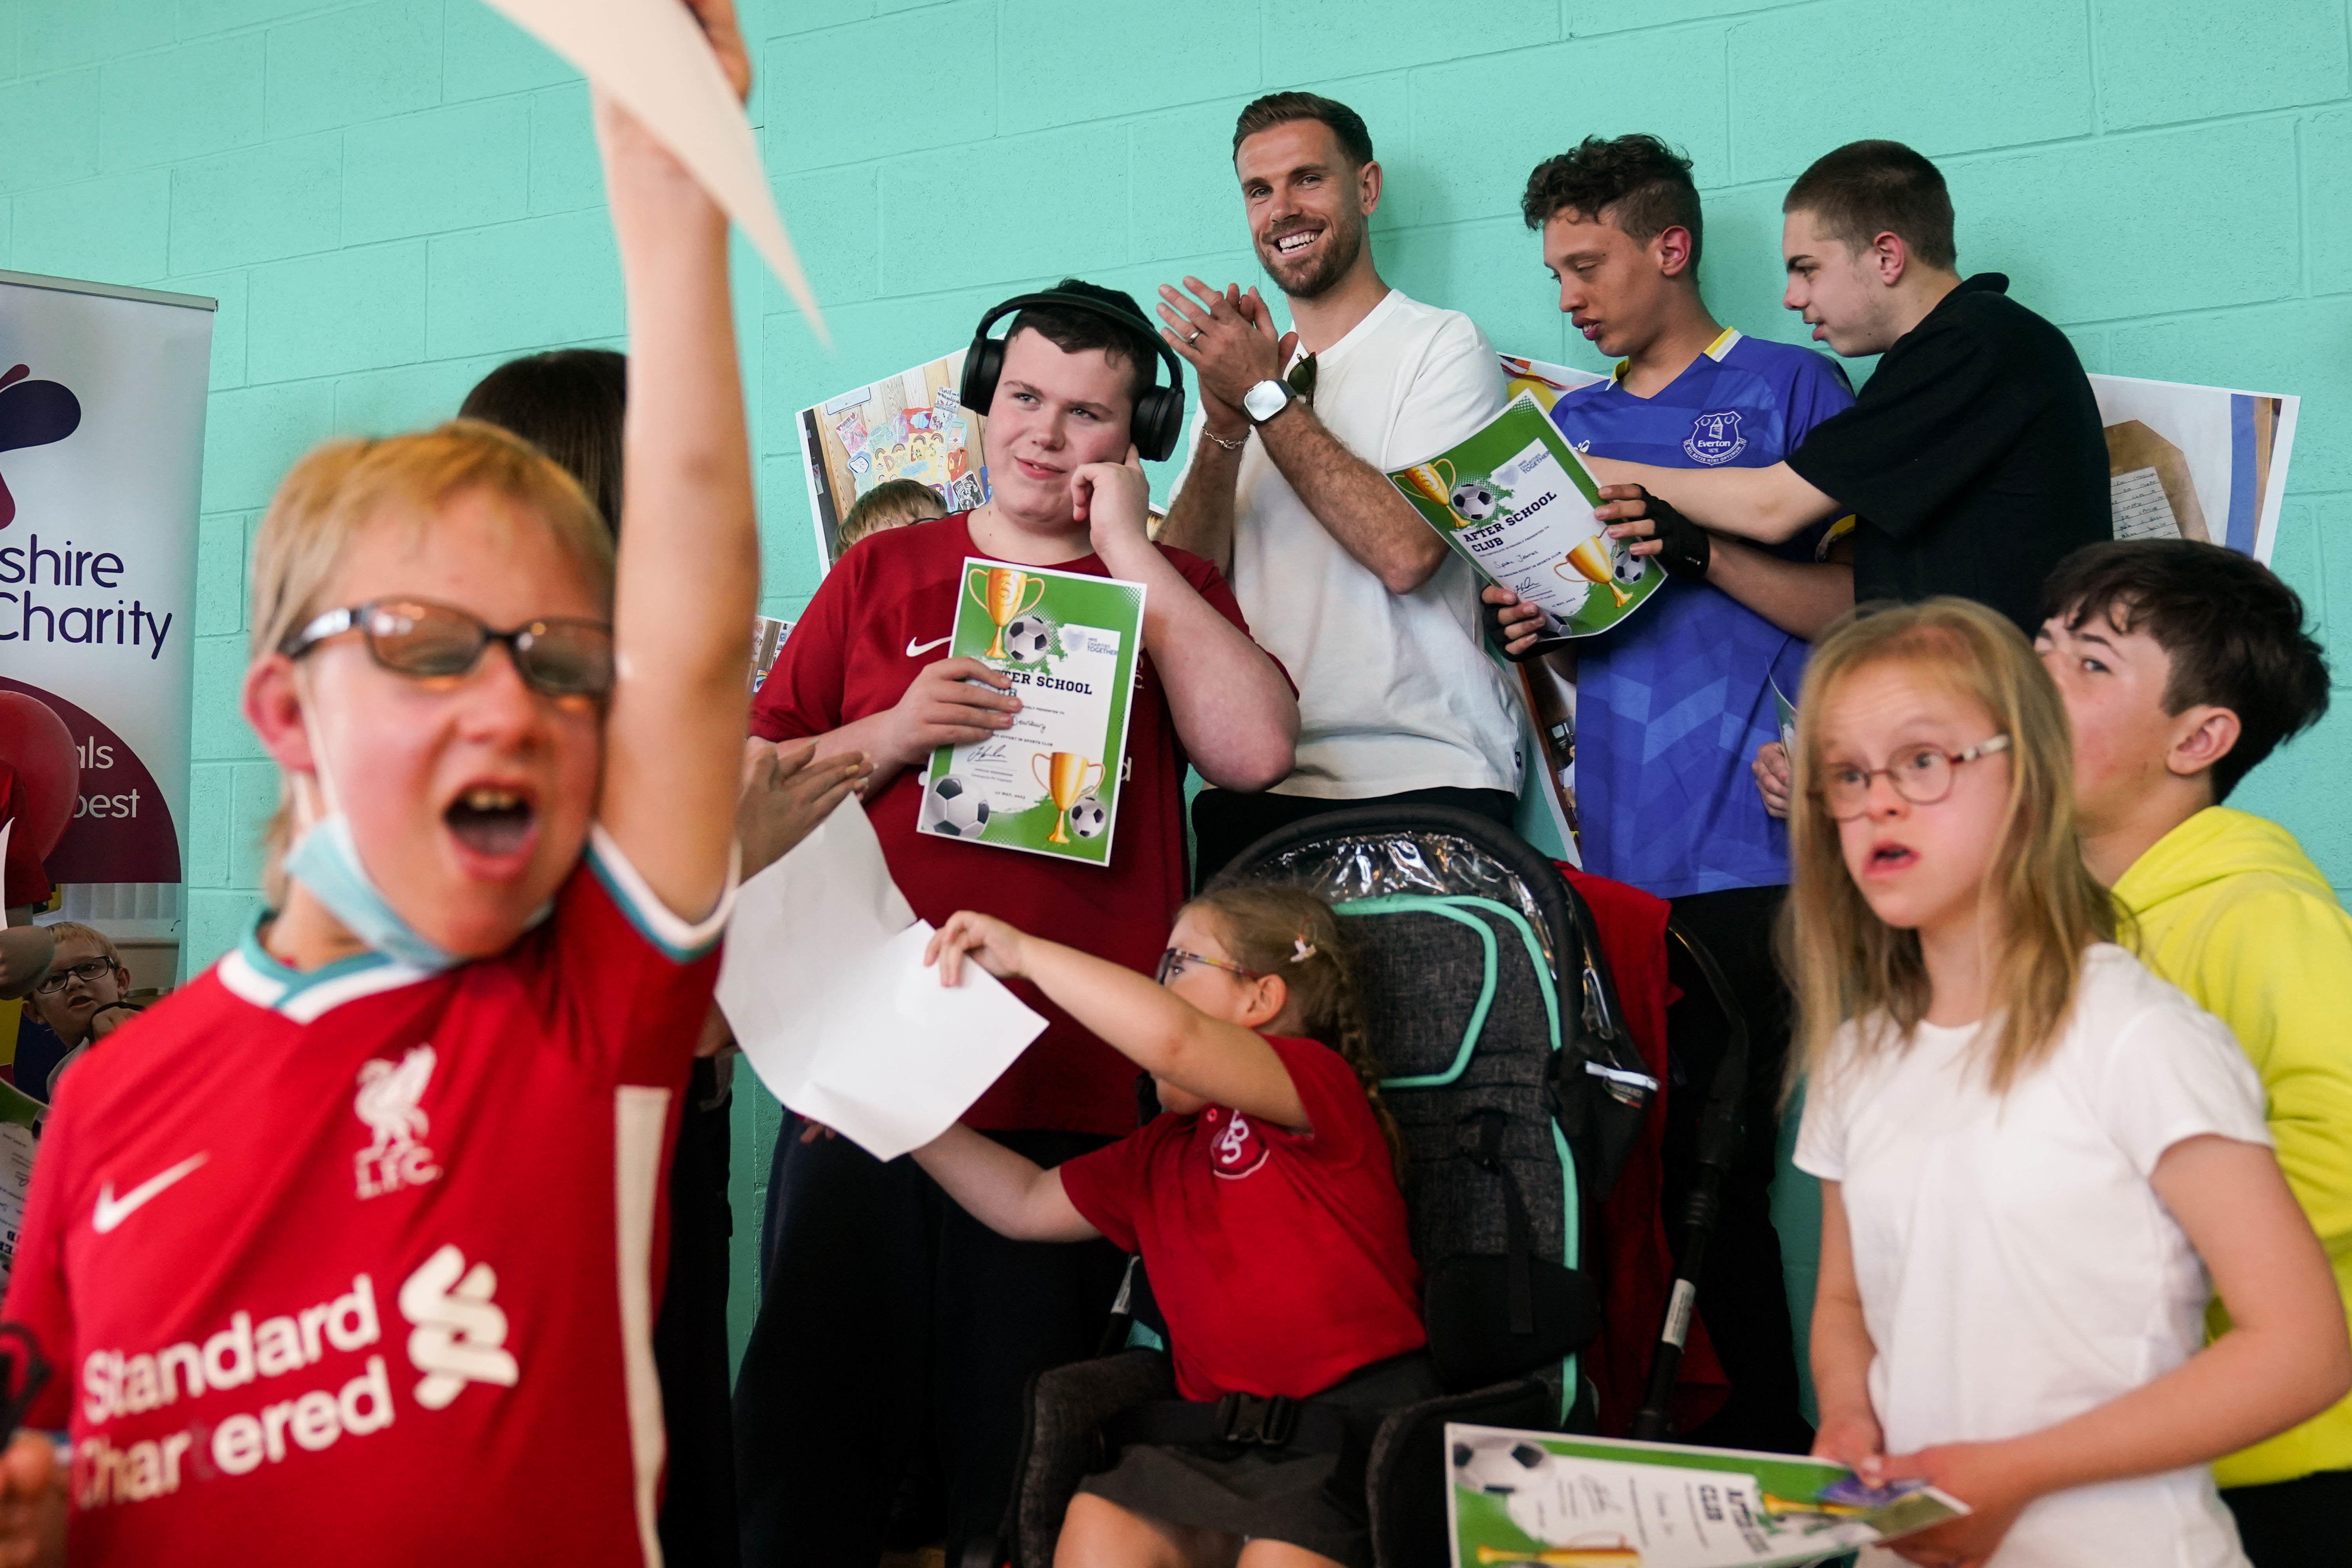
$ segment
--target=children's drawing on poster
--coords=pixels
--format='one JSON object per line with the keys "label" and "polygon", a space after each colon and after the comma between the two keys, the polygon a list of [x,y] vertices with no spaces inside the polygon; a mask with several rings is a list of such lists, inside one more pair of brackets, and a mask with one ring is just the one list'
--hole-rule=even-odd
{"label": "children's drawing on poster", "polygon": [[970,510],[986,500],[990,491],[981,438],[985,420],[963,408],[959,394],[965,350],[841,394],[800,414],[810,504],[821,563],[827,571],[838,554],[838,525],[858,499],[880,484],[894,479],[920,482],[937,492],[950,513]]}
{"label": "children's drawing on poster", "polygon": [[2107,375],[2091,375],[2109,451],[2113,535],[2119,539],[2183,539],[2221,543],[2268,564],[2273,552],[2299,409],[2299,397]]}
{"label": "children's drawing on poster", "polygon": [[760,689],[773,666],[790,632],[792,623],[783,619],[761,616],[754,616],[751,632],[751,689],[755,693]]}

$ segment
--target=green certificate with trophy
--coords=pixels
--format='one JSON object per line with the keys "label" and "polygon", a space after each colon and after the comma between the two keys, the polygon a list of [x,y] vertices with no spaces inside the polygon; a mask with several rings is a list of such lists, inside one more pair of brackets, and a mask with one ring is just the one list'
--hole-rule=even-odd
{"label": "green certificate with trophy", "polygon": [[968,557],[948,657],[973,657],[1005,673],[1023,705],[1010,729],[979,742],[935,751],[928,767],[918,825],[919,831],[1098,865],[1109,862],[1124,776],[1125,742],[1137,660],[1141,653],[1145,585],[1133,582]]}
{"label": "green certificate with trophy", "polygon": [[1665,579],[1662,568],[1608,537],[1591,513],[1599,503],[1597,481],[1531,395],[1522,391],[1488,425],[1439,455],[1389,473],[1392,482],[1445,542],[1485,576],[1546,611],[1548,638],[1576,638],[1603,632],[1637,610]]}

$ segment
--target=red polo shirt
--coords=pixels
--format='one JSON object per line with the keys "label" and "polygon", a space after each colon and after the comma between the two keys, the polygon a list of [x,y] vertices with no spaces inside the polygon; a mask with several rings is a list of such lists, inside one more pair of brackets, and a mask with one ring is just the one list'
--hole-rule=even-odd
{"label": "red polo shirt", "polygon": [[1179,1392],[1189,1400],[1210,1400],[1233,1392],[1303,1398],[1323,1391],[1361,1367],[1418,1349],[1427,1342],[1418,1303],[1420,1271],[1411,1251],[1406,1210],[1380,1127],[1353,1069],[1336,1051],[1315,1040],[1268,1037],[1307,1108],[1309,1130],[1297,1134],[1215,1106],[1186,1118],[1165,1113],[1123,1141],[1058,1166],[1066,1193],[1083,1216],[1119,1247],[1141,1255],[1168,1325]]}

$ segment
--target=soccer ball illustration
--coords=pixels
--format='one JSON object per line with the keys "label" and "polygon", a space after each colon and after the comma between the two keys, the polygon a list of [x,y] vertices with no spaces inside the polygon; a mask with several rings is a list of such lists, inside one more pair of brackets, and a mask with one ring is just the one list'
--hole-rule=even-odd
{"label": "soccer ball illustration", "polygon": [[934,828],[950,837],[974,838],[981,837],[990,817],[989,805],[980,793],[956,774],[944,774],[929,786]]}
{"label": "soccer ball illustration", "polygon": [[1450,505],[1457,515],[1471,523],[1484,522],[1494,514],[1499,504],[1499,499],[1488,483],[1483,480],[1465,480],[1454,487],[1450,495]]}
{"label": "soccer ball illustration", "polygon": [[1052,629],[1043,618],[1033,615],[1024,615],[1006,624],[1002,639],[1007,655],[1015,663],[1034,663],[1043,658],[1052,648],[1055,641]]}
{"label": "soccer ball illustration", "polygon": [[1629,588],[1640,581],[1647,569],[1648,562],[1646,558],[1634,556],[1622,542],[1612,542],[1613,565],[1612,574],[1620,586]]}
{"label": "soccer ball illustration", "polygon": [[1535,1539],[1555,1545],[1622,1545],[1622,1542],[1604,1542],[1593,1540],[1570,1493],[1570,1479],[1547,1448],[1523,1439],[1496,1436],[1454,1443],[1452,1449],[1453,1471],[1456,1485],[1502,1499],[1507,1515],[1516,1526]]}
{"label": "soccer ball illustration", "polygon": [[1522,1440],[1493,1436],[1455,1442],[1451,1452],[1456,1485],[1492,1495],[1507,1496],[1536,1483],[1541,1472],[1549,1466],[1552,1455],[1539,1445]]}
{"label": "soccer ball illustration", "polygon": [[1080,839],[1088,839],[1100,836],[1107,826],[1107,812],[1097,796],[1089,795],[1081,797],[1072,804],[1066,814],[1070,832]]}

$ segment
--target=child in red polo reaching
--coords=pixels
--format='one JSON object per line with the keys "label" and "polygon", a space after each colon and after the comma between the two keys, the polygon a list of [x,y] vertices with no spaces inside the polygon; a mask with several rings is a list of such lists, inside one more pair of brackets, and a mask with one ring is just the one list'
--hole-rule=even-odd
{"label": "child in red polo reaching", "polygon": [[[597,112],[642,395],[630,403],[619,561],[593,502],[536,447],[478,422],[314,450],[282,482],[256,542],[246,713],[285,780],[268,873],[271,908],[222,963],[115,1033],[64,1079],[36,1172],[5,1310],[55,1366],[27,1424],[67,1432],[72,1462],[58,1475],[47,1432],[20,1436],[0,1467],[0,1561],[114,1564],[652,1563],[664,1435],[650,1341],[663,1247],[661,1180],[699,1016],[708,1009],[729,889],[758,556],[721,215],[677,162],[621,110],[602,103]],[[749,78],[729,0],[691,3],[739,92]]]}
{"label": "child in red polo reaching", "polygon": [[[1080,1024],[1152,1076],[1163,1113],[1128,1139],[1047,1170],[961,1124],[914,1154],[925,1170],[982,1223],[1013,1239],[1081,1241],[1101,1236],[1143,1258],[1170,1331],[1178,1390],[1189,1401],[1214,1401],[1228,1394],[1320,1399],[1370,1412],[1435,1394],[1397,1168],[1401,1149],[1360,1024],[1346,941],[1329,907],[1297,889],[1245,887],[1204,894],[1180,911],[1156,984],[1133,972],[968,911],[955,914],[933,938],[929,955],[952,984],[966,956],[1000,978],[1027,978]],[[1364,1518],[1329,1483],[1338,1457],[1279,1449],[1232,1458],[1203,1448],[1139,1443],[1081,1486],[1063,1525],[1058,1563],[1189,1562],[1370,1564]]]}

